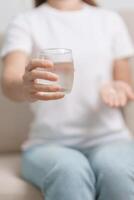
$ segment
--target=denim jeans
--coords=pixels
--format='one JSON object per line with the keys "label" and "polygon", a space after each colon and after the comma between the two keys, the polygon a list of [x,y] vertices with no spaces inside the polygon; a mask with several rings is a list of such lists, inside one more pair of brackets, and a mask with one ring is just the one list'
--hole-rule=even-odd
{"label": "denim jeans", "polygon": [[22,177],[27,181],[31,183],[40,189],[44,195],[44,200],[134,200],[134,141],[116,141],[103,145],[105,144],[91,148],[82,150],[55,145],[54,144],[43,146],[44,145],[37,146],[25,151],[22,156]]}

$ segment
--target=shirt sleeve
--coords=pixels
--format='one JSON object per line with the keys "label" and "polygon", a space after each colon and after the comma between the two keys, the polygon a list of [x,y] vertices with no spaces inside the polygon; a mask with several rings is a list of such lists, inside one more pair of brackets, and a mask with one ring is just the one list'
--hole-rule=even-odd
{"label": "shirt sleeve", "polygon": [[31,37],[30,28],[24,16],[23,15],[19,15],[19,16],[13,18],[13,20],[9,23],[5,37],[4,41],[3,46],[0,53],[1,57],[3,57],[7,55],[7,54],[17,50],[20,50],[26,52],[27,54],[31,54],[32,50],[32,41]]}
{"label": "shirt sleeve", "polygon": [[118,59],[125,58],[133,57],[134,55],[134,48],[133,43],[132,41],[126,25],[121,16],[117,14],[115,14],[115,16],[113,18],[112,28],[113,30],[112,29],[113,36],[112,34],[113,53],[114,59]]}

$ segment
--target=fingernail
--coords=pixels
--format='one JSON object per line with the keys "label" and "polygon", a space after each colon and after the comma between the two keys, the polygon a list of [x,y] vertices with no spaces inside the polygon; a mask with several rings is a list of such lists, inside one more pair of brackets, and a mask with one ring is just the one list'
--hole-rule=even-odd
{"label": "fingernail", "polygon": [[57,82],[59,80],[59,76],[58,75],[54,75],[54,77],[56,80]]}

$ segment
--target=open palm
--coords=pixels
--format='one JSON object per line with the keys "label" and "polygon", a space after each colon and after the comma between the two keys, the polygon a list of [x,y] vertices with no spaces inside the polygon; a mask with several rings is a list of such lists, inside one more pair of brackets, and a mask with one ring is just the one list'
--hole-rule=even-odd
{"label": "open palm", "polygon": [[112,81],[108,83],[105,83],[102,87],[100,92],[102,100],[108,105],[112,107],[124,107],[127,103],[129,101],[134,101],[134,92],[132,88],[128,83],[121,81]]}

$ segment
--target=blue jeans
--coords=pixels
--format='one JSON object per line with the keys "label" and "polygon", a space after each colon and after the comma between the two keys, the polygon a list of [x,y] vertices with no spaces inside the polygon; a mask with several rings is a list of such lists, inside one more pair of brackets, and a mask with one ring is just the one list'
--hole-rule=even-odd
{"label": "blue jeans", "polygon": [[39,146],[34,147],[24,152],[22,158],[22,176],[24,179],[38,187],[45,195],[45,200],[134,200],[134,145],[133,141],[116,141],[108,144],[95,147],[83,150],[81,150],[60,146],[55,145]]}

